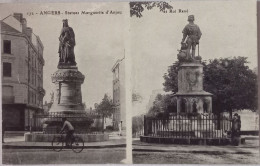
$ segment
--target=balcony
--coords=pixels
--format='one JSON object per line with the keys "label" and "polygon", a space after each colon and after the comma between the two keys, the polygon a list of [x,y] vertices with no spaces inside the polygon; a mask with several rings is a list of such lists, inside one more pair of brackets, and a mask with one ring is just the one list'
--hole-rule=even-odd
{"label": "balcony", "polygon": [[2,103],[5,104],[13,104],[15,100],[15,97],[13,96],[2,96]]}

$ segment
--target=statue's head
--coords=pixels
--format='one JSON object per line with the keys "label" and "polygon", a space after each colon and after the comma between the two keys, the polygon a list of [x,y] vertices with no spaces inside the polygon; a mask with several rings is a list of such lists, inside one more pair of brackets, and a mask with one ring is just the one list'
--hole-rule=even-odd
{"label": "statue's head", "polygon": [[189,15],[188,17],[188,21],[194,21],[195,20],[194,15]]}
{"label": "statue's head", "polygon": [[63,27],[68,27],[68,20],[67,19],[63,19]]}

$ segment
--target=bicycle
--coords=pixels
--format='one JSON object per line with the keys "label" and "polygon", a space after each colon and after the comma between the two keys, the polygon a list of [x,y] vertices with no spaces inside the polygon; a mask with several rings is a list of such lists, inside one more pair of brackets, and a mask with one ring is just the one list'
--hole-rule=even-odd
{"label": "bicycle", "polygon": [[[84,141],[82,140],[83,139],[77,136],[73,136],[75,135],[73,134],[69,144],[69,148],[70,148],[76,153],[80,153],[84,148]],[[52,149],[57,152],[61,151],[64,148],[64,144],[66,144],[66,141],[63,135],[65,134],[63,133],[61,133],[60,136],[54,136],[53,140],[52,141]]]}

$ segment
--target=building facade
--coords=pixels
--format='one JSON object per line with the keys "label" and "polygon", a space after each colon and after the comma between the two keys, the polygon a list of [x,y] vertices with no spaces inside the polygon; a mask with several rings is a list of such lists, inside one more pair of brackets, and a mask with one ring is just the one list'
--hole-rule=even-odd
{"label": "building facade", "polygon": [[120,125],[122,130],[125,130],[126,126],[126,112],[125,85],[125,64],[124,59],[125,58],[117,60],[112,69],[113,75],[113,102],[114,106],[113,121],[113,128],[115,129],[119,129]]}
{"label": "building facade", "polygon": [[28,27],[26,20],[21,13],[15,13],[10,15],[0,21],[1,27],[1,52],[2,74],[2,116],[5,122],[6,130],[14,130],[18,131],[29,130],[31,125],[33,124],[33,115],[40,112],[43,112],[43,98],[45,94],[45,90],[43,88],[43,68],[44,64],[43,53],[44,48],[39,36],[34,34],[32,28]]}

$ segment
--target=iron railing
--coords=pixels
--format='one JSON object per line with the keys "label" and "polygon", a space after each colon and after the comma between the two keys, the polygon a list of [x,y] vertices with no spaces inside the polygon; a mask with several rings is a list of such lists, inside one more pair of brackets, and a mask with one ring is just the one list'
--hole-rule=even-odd
{"label": "iron railing", "polygon": [[175,113],[177,114],[172,114],[168,117],[158,118],[144,116],[144,136],[162,137],[177,138],[225,138],[230,137],[232,121],[228,116],[222,115],[218,115],[205,113],[201,114],[187,114]]}
{"label": "iron railing", "polygon": [[72,122],[73,125],[75,129],[75,133],[85,133],[98,134],[103,132],[102,120],[102,116],[100,114],[94,113],[87,113],[67,114],[56,112],[52,112],[54,113],[34,114],[31,122],[30,131],[35,132],[39,132],[43,133],[52,134],[59,133],[59,132],[62,127],[62,118],[66,117],[68,121]]}

